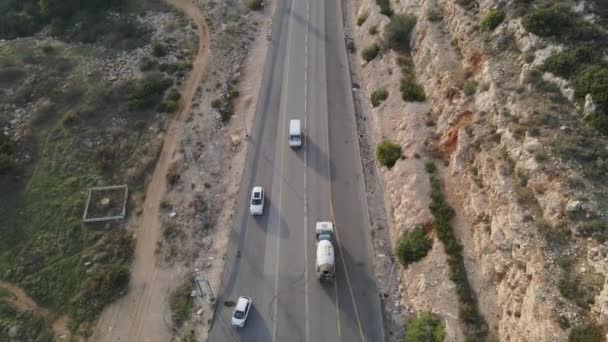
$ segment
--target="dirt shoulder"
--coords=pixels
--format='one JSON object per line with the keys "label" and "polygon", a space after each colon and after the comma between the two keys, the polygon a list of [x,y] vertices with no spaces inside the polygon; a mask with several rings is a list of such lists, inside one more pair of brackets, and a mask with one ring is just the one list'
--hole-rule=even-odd
{"label": "dirt shoulder", "polygon": [[206,58],[209,52],[208,44],[209,38],[205,20],[200,10],[190,0],[167,0],[170,4],[182,11],[195,23],[199,37],[198,51],[193,63],[193,67],[183,87],[181,100],[167,131],[162,149],[151,179],[146,190],[142,216],[132,215],[129,221],[129,227],[133,229],[137,239],[128,295],[106,308],[98,320],[93,339],[103,341],[167,341],[171,339],[171,329],[169,311],[167,305],[167,296],[179,269],[161,267],[156,261],[155,246],[161,235],[161,222],[159,216],[160,207],[167,185],[166,175],[179,142],[180,131],[192,107],[192,100],[204,73]]}

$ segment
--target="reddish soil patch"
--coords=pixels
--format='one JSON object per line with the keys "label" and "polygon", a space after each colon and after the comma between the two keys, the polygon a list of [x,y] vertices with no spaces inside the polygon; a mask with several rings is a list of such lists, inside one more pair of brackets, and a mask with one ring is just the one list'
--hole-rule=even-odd
{"label": "reddish soil patch", "polygon": [[455,150],[458,142],[458,134],[459,130],[471,124],[473,116],[473,112],[469,110],[465,110],[451,126],[451,127],[444,131],[439,140],[439,153],[442,159],[447,160]]}

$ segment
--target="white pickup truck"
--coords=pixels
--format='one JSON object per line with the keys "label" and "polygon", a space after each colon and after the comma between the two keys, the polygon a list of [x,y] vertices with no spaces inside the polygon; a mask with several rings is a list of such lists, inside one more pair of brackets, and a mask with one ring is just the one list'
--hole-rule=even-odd
{"label": "white pickup truck", "polygon": [[316,256],[316,270],[319,280],[333,280],[335,277],[335,259],[334,248],[332,242],[334,238],[333,222],[317,222],[315,229],[317,249]]}

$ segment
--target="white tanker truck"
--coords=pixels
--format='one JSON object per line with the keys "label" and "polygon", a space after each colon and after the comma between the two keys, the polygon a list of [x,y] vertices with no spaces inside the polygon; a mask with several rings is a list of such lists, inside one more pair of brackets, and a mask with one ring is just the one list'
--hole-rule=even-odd
{"label": "white tanker truck", "polygon": [[315,229],[317,249],[316,256],[316,270],[319,280],[333,280],[335,276],[335,256],[332,242],[334,238],[333,222],[317,222]]}

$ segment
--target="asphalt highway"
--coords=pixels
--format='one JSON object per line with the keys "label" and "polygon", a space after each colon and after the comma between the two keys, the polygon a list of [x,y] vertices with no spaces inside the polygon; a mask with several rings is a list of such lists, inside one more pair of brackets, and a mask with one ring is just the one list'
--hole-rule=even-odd
{"label": "asphalt highway", "polygon": [[[226,266],[210,336],[211,342],[238,341],[297,341],[314,342],[337,341],[384,341],[380,302],[372,267],[373,255],[365,195],[344,37],[340,0],[279,0],[273,20],[270,48],[264,68],[264,74],[253,126],[248,143],[252,144],[248,152]],[[337,266],[335,283],[319,283],[315,271],[315,243],[314,226],[317,221],[334,221],[337,232],[336,256]],[[253,306],[245,327],[236,329],[230,325],[233,307],[229,304],[242,295],[252,297]],[[264,215],[256,217],[249,215],[249,197],[252,186],[262,186],[267,194]],[[288,146],[288,127],[290,119],[301,119],[305,141],[301,149],[293,149]]]}

